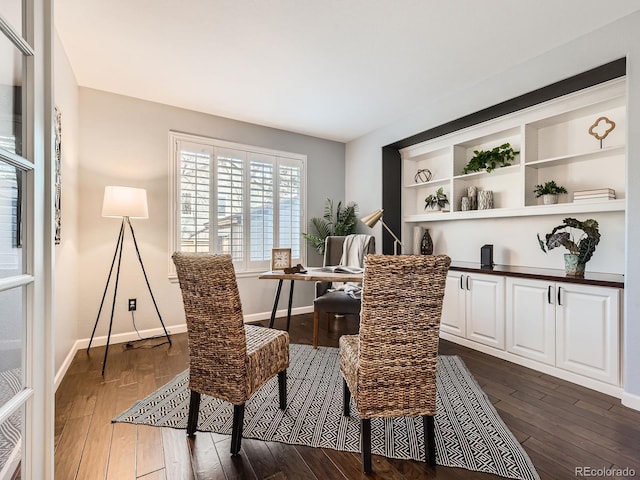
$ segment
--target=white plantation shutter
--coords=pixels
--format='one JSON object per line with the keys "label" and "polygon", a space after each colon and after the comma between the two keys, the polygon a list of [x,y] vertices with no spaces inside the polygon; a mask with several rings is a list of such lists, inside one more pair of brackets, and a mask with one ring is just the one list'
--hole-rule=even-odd
{"label": "white plantation shutter", "polygon": [[[171,156],[173,164],[172,196],[175,203],[170,221],[171,251],[210,252],[232,255],[236,271],[262,271],[270,268],[271,248],[291,248],[293,263],[304,263],[302,229],[305,221],[304,200],[304,177],[306,157],[298,154],[285,154],[259,148],[184,134],[170,133]],[[173,265],[170,261],[170,274],[174,275]]]}

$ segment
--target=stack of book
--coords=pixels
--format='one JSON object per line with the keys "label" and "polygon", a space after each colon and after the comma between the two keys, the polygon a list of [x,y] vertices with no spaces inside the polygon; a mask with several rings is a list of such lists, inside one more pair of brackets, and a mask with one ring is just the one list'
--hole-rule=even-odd
{"label": "stack of book", "polygon": [[574,202],[588,202],[604,201],[611,200],[616,198],[615,190],[610,188],[599,188],[601,189],[583,190],[574,192],[573,197]]}

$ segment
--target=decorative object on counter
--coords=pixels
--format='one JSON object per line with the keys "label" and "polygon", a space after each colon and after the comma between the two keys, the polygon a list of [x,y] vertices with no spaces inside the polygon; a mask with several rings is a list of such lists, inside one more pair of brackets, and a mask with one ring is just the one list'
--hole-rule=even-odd
{"label": "decorative object on counter", "polygon": [[477,208],[477,192],[478,190],[476,186],[469,186],[467,190],[467,195],[469,199],[470,203],[470,209],[472,210],[476,210]]}
{"label": "decorative object on counter", "polygon": [[[541,249],[546,253],[553,248],[563,246],[570,252],[564,255],[565,261],[565,270],[567,275],[576,276],[583,276],[586,264],[591,258],[600,240],[599,228],[597,220],[589,219],[582,221],[572,218],[565,218],[562,225],[554,227],[550,234],[545,234],[545,242],[541,239],[539,233],[537,236]],[[574,230],[583,230],[580,236],[576,241],[574,235]]]}
{"label": "decorative object on counter", "polygon": [[600,148],[603,149],[602,141],[607,137],[609,133],[615,129],[616,125],[613,121],[604,116],[601,116],[596,120],[594,124],[589,127],[588,133],[593,136],[600,141]]}
{"label": "decorative object on counter", "polygon": [[461,206],[460,210],[463,211],[467,211],[471,210],[471,199],[467,196],[463,196],[461,199]]}
{"label": "decorative object on counter", "polygon": [[402,244],[400,240],[382,220],[383,214],[383,209],[379,209],[366,216],[361,218],[361,222],[368,226],[369,228],[373,228],[379,220],[382,225],[393,238],[394,240],[394,255],[398,255],[398,246],[402,247]]}
{"label": "decorative object on counter", "polygon": [[494,264],[493,259],[493,244],[486,244],[481,247],[481,268],[493,268]]}
{"label": "decorative object on counter", "polygon": [[478,192],[478,210],[484,210],[493,208],[493,191],[489,190],[483,190]]}
{"label": "decorative object on counter", "polygon": [[309,233],[302,233],[303,237],[316,249],[319,254],[324,255],[325,243],[326,236],[344,236],[356,233],[357,213],[358,206],[355,202],[351,202],[344,205],[339,201],[334,215],[334,207],[333,200],[327,199],[325,206],[323,218],[315,217],[311,218],[310,222],[310,226],[315,230],[315,234]]}
{"label": "decorative object on counter", "polygon": [[490,150],[474,150],[474,155],[463,169],[462,173],[465,174],[479,171],[485,169],[488,174],[495,169],[501,167],[510,166],[516,155],[520,153],[519,151],[514,151],[509,143],[505,143]]}
{"label": "decorative object on counter", "polygon": [[415,255],[419,255],[421,252],[421,244],[425,229],[421,226],[413,226],[412,247],[412,253]]}
{"label": "decorative object on counter", "polygon": [[542,197],[544,205],[558,204],[558,194],[566,194],[568,193],[565,187],[560,185],[557,185],[555,181],[551,180],[542,184],[535,185],[534,192],[537,198]]}
{"label": "decorative object on counter", "polygon": [[429,208],[433,210],[438,210],[442,209],[449,204],[449,200],[443,190],[443,187],[441,187],[433,194],[428,195],[425,199],[425,209]]}
{"label": "decorative object on counter", "polygon": [[432,255],[434,246],[433,245],[433,241],[431,237],[428,229],[425,229],[424,234],[421,241],[420,248],[420,253],[423,255]]}
{"label": "decorative object on counter", "polygon": [[612,200],[616,199],[616,194],[614,189],[608,188],[600,188],[602,189],[583,190],[574,192],[573,197],[573,202],[582,202],[586,203]]}
{"label": "decorative object on counter", "polygon": [[291,268],[292,252],[292,248],[272,248],[271,255],[271,270],[285,270]]}
{"label": "decorative object on counter", "polygon": [[425,183],[430,181],[432,177],[432,172],[428,169],[424,168],[426,169],[419,169],[415,175],[413,180],[417,183]]}

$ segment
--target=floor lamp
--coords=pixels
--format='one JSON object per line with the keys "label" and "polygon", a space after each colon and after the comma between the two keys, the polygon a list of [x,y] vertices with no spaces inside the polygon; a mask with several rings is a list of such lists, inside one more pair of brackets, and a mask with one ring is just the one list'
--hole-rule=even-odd
{"label": "floor lamp", "polygon": [[366,216],[360,219],[362,222],[370,228],[373,228],[379,221],[382,225],[389,233],[394,239],[394,255],[397,255],[397,245],[403,246],[401,242],[398,238],[389,228],[382,219],[383,215],[383,209],[379,209]]}
{"label": "floor lamp", "polygon": [[129,227],[139,262],[156,311],[161,323],[166,337],[171,346],[171,340],[161,316],[150,286],[131,223],[129,218],[148,218],[148,209],[146,189],[117,186],[105,186],[102,214],[103,217],[118,218],[122,219],[120,230],[109,273],[87,351],[88,353],[92,343],[113,273],[117,257],[117,265],[115,279],[115,283],[107,341],[102,368],[102,375],[104,376],[116,302],[124,239],[127,225]]}

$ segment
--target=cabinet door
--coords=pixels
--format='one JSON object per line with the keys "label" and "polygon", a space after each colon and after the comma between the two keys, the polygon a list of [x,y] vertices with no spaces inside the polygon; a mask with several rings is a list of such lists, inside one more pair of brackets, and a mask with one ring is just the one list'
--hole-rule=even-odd
{"label": "cabinet door", "polygon": [[619,385],[619,290],[614,288],[596,287],[576,284],[558,283],[556,315],[557,366],[561,368],[612,384]]}
{"label": "cabinet door", "polygon": [[555,310],[556,306],[555,283],[543,281],[508,277],[506,281],[506,349],[510,352],[528,358],[551,365],[555,365]]}
{"label": "cabinet door", "polygon": [[465,322],[465,292],[462,286],[466,277],[463,273],[450,271],[447,276],[443,304],[440,329],[445,332],[458,336],[465,337],[466,333]]}
{"label": "cabinet door", "polygon": [[489,275],[473,274],[468,276],[468,282],[464,281],[466,290],[466,338],[495,348],[504,349],[505,344],[504,337],[504,289],[505,281],[504,277],[497,275]]}

